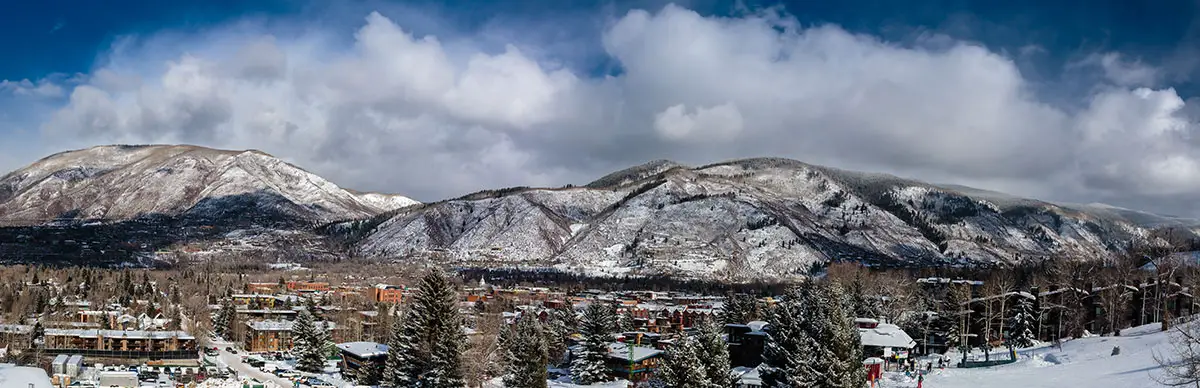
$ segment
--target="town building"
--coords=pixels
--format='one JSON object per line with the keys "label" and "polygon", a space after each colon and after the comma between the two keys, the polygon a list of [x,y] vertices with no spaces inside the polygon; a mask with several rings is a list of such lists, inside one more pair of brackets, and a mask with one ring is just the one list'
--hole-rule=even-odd
{"label": "town building", "polygon": [[[607,365],[610,377],[625,379],[635,383],[649,380],[660,363],[663,351],[652,347],[638,346],[630,342],[614,342],[609,345],[609,351],[607,355]],[[582,349],[582,345],[577,345],[570,348],[570,359],[574,360]]]}
{"label": "town building", "polygon": [[330,285],[326,282],[316,282],[294,281],[287,281],[286,286],[288,291],[299,292],[325,292],[330,290]]}
{"label": "town building", "polygon": [[398,304],[402,302],[404,298],[404,292],[405,290],[403,286],[399,286],[383,284],[378,284],[371,288],[370,287],[369,296],[372,301],[378,303],[385,303]]}
{"label": "town building", "polygon": [[633,345],[628,343],[615,342],[609,345],[608,362],[611,376],[628,380],[635,383],[649,380],[660,363],[663,352],[656,348]]}
{"label": "town building", "polygon": [[195,357],[197,348],[196,337],[182,331],[109,330],[79,329],[48,329],[44,330],[44,346],[47,351],[80,354],[87,356],[99,356],[121,358],[162,358]]}
{"label": "town building", "polygon": [[388,349],[387,345],[374,342],[362,341],[358,342],[339,343],[335,346],[340,350],[343,362],[341,367],[344,375],[355,375],[365,368],[382,368],[386,361]]}
{"label": "town building", "polygon": [[725,325],[731,361],[731,366],[753,368],[762,363],[762,354],[765,347],[767,335],[765,331],[767,323],[763,321],[754,321],[747,324],[729,324]]}
{"label": "town building", "polygon": [[[291,335],[294,322],[290,321],[254,321],[246,323],[247,328],[243,344],[244,349],[250,352],[270,352],[290,350],[293,345]],[[323,327],[327,330],[331,330],[335,341],[338,341],[338,332],[337,327],[333,322],[319,321],[314,324]]]}
{"label": "town building", "polygon": [[297,315],[297,310],[291,309],[237,309],[236,312],[238,320],[245,321],[282,320],[294,320]]}
{"label": "town building", "polygon": [[281,299],[274,295],[268,294],[233,294],[231,297],[235,305],[243,306],[247,306],[251,309],[273,308],[278,304],[282,304]]}
{"label": "town building", "polygon": [[8,349],[29,349],[32,345],[32,339],[33,325],[0,324],[0,347]]}
{"label": "town building", "polygon": [[897,325],[886,323],[880,323],[877,319],[867,318],[856,318],[855,323],[863,349],[864,357],[879,357],[886,361],[901,361],[909,358],[909,351],[917,345],[916,341]]}
{"label": "town building", "polygon": [[14,364],[0,364],[0,382],[18,382],[10,386],[16,387],[41,388],[50,388],[54,387],[49,377],[44,369],[35,367],[17,366]]}
{"label": "town building", "polygon": [[283,287],[278,283],[252,283],[247,284],[245,291],[251,294],[272,294],[277,293],[282,291]]}

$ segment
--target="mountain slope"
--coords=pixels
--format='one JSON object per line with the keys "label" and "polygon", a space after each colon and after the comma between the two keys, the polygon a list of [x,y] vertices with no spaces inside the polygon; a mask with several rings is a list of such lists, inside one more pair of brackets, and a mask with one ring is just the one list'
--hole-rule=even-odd
{"label": "mountain slope", "polygon": [[0,225],[34,225],[61,219],[82,219],[127,220],[150,215],[164,215],[266,217],[284,217],[313,222],[365,217],[415,202],[406,198],[349,192],[315,175],[259,151],[229,151],[190,146],[101,146],[55,154],[0,178]]}
{"label": "mountain slope", "polygon": [[1147,237],[1149,231],[1116,211],[1097,212],[959,187],[933,185],[886,175],[862,173],[805,164],[794,160],[759,158],[733,161],[693,168],[662,160],[616,172],[585,186],[559,189],[520,188],[474,194],[457,199],[406,208],[372,219],[336,224],[329,230],[349,237],[360,254],[384,257],[436,257],[473,265],[552,266],[578,272],[664,274],[740,279],[785,277],[806,274],[814,265],[834,260],[855,260],[883,266],[909,266],[1002,263],[1052,256],[1104,257],[1121,250],[1130,240]]}

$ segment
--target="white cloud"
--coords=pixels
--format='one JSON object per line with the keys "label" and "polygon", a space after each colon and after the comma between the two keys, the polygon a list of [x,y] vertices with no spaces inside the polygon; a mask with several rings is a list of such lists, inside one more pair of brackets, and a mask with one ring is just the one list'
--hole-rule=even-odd
{"label": "white cloud", "polygon": [[655,115],[654,124],[655,129],[664,137],[671,140],[697,139],[716,140],[724,141],[732,138],[743,129],[743,119],[737,108],[731,104],[725,104],[709,108],[697,108],[689,113],[683,104],[673,106]]}
{"label": "white cloud", "polygon": [[[1200,170],[1187,105],[1173,89],[1134,89],[1158,80],[1153,68],[1111,53],[1093,58],[1109,79],[1076,100],[1085,108],[1068,110],[1042,101],[1010,58],[977,45],[942,38],[937,45],[901,46],[832,26],[804,26],[777,12],[736,18],[707,18],[675,5],[654,12],[633,11],[608,24],[599,42],[557,42],[542,36],[530,39],[556,48],[595,44],[620,65],[619,76],[599,76],[559,65],[554,51],[514,41],[498,50],[489,36],[416,36],[380,13],[370,13],[345,45],[348,31],[303,29],[303,34],[240,26],[184,37],[167,34],[119,44],[81,85],[69,87],[70,100],[41,125],[49,148],[63,147],[58,138],[97,143],[189,142],[218,147],[264,149],[347,186],[367,190],[393,190],[430,201],[484,188],[581,183],[617,168],[665,157],[698,164],[735,157],[780,156],[842,167],[896,173],[929,180],[983,185],[988,188],[1090,202],[1098,196],[1124,204],[1148,203],[1200,189]],[[23,80],[22,90],[37,85]]]}
{"label": "white cloud", "polygon": [[1134,87],[1145,87],[1156,86],[1163,73],[1157,68],[1144,63],[1139,60],[1129,60],[1119,53],[1112,52],[1087,55],[1083,60],[1070,64],[1069,67],[1098,66],[1106,79],[1119,86]]}
{"label": "white cloud", "polygon": [[50,80],[42,79],[35,83],[26,78],[18,81],[0,80],[0,91],[11,93],[18,96],[31,96],[49,98],[63,96],[64,92],[63,88]]}

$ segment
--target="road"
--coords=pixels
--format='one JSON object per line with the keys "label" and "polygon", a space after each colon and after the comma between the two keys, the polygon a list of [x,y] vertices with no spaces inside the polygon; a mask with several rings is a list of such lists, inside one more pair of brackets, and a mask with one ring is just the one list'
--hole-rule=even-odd
{"label": "road", "polygon": [[254,378],[264,382],[269,382],[280,388],[293,387],[294,383],[288,380],[278,376],[264,372],[245,363],[241,359],[240,355],[231,353],[224,349],[232,344],[222,343],[214,343],[213,346],[217,346],[220,350],[220,358],[223,363],[238,373],[238,376],[242,376]]}

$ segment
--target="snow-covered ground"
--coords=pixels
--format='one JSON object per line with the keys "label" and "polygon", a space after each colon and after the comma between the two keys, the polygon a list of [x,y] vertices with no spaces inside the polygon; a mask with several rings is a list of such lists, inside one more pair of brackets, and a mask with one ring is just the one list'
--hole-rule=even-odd
{"label": "snow-covered ground", "polygon": [[[1155,323],[1126,330],[1121,337],[1089,337],[1063,342],[1061,349],[1050,346],[1020,350],[1017,363],[987,368],[961,369],[954,368],[936,369],[924,381],[923,388],[959,387],[964,388],[1059,387],[1114,388],[1149,387],[1161,386],[1154,379],[1161,371],[1154,357],[1155,352],[1170,356],[1170,332],[1161,332],[1159,324]],[[917,382],[901,373],[886,373],[878,388],[916,387]],[[1110,356],[1115,346],[1120,346],[1120,355]]]}

